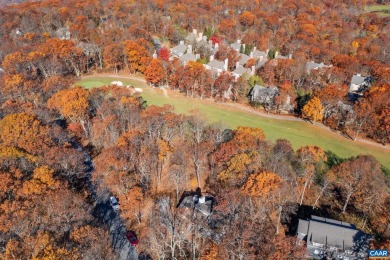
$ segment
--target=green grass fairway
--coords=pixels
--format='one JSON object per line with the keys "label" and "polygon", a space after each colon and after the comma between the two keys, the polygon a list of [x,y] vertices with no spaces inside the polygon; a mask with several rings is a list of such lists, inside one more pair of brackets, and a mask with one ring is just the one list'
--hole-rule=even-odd
{"label": "green grass fairway", "polygon": [[377,14],[381,17],[389,17],[390,15],[390,6],[388,5],[368,5],[370,6],[366,6],[365,9],[368,12],[372,12],[379,13]]}
{"label": "green grass fairway", "polygon": [[306,122],[300,122],[274,119],[261,116],[237,109],[228,107],[226,105],[215,103],[205,100],[190,98],[174,93],[169,93],[170,96],[165,96],[161,90],[149,87],[145,83],[133,80],[129,80],[121,78],[96,77],[94,78],[84,78],[76,84],[89,88],[106,85],[115,80],[120,80],[126,85],[130,84],[136,87],[140,87],[144,89],[142,96],[149,104],[158,105],[170,104],[174,106],[177,113],[187,113],[191,110],[199,110],[209,122],[221,122],[222,126],[233,129],[239,126],[249,126],[261,128],[265,132],[267,139],[272,140],[282,138],[289,139],[295,149],[308,144],[320,146],[325,150],[329,150],[333,152],[337,155],[344,158],[358,155],[359,154],[370,154],[377,158],[385,167],[390,168],[390,150],[372,145],[354,142],[339,135]]}

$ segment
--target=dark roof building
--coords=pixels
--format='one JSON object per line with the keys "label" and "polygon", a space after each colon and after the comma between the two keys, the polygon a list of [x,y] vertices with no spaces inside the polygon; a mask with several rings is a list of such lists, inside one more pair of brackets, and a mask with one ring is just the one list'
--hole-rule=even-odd
{"label": "dark roof building", "polygon": [[298,240],[306,240],[308,252],[309,253],[308,258],[319,259],[328,257],[340,259],[347,259],[351,260],[356,259],[365,259],[369,245],[370,236],[357,229],[353,224],[340,221],[316,216],[311,216],[311,219],[307,220],[299,220],[297,234]]}
{"label": "dark roof building", "polygon": [[215,198],[213,196],[206,194],[200,194],[202,193],[198,191],[192,192],[194,191],[187,191],[185,192],[184,192],[181,198],[177,207],[180,208],[185,208],[192,209],[205,215],[205,216],[209,216],[212,213],[213,207],[216,202]]}

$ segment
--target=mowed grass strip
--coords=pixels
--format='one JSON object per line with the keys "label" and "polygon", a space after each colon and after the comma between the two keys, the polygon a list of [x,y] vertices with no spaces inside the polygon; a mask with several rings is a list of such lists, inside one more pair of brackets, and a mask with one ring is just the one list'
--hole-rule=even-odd
{"label": "mowed grass strip", "polygon": [[390,5],[369,5],[365,7],[365,11],[369,12],[373,12],[378,14],[379,16],[384,18],[385,17],[389,17],[390,15]]}
{"label": "mowed grass strip", "polygon": [[321,147],[325,150],[329,150],[341,157],[346,158],[362,154],[369,154],[375,157],[386,167],[390,169],[390,150],[376,146],[352,141],[337,134],[306,122],[302,122],[282,120],[264,117],[249,112],[234,108],[228,107],[220,103],[214,103],[207,100],[196,99],[183,96],[174,92],[170,92],[169,96],[165,96],[161,90],[147,86],[145,83],[135,80],[130,80],[122,78],[100,77],[84,78],[75,84],[81,85],[87,88],[98,87],[103,85],[107,85],[114,80],[119,80],[128,85],[143,88],[142,97],[146,100],[149,105],[156,105],[160,106],[167,104],[174,106],[175,112],[187,114],[192,110],[198,110],[210,123],[219,122],[224,127],[233,129],[239,126],[248,126],[261,128],[265,132],[267,139],[273,141],[281,138],[288,139],[292,144],[295,149],[307,145],[316,145]]}

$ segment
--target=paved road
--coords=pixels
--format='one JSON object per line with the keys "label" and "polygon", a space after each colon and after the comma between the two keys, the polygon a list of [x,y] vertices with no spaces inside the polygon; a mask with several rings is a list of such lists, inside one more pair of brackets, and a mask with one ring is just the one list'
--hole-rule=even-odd
{"label": "paved road", "polygon": [[138,260],[138,254],[135,247],[131,246],[127,239],[125,235],[126,231],[124,220],[120,218],[118,212],[114,211],[110,204],[109,199],[110,193],[106,192],[102,196],[98,196],[99,198],[96,202],[95,208],[93,212],[94,217],[100,222],[109,226],[109,230],[111,238],[113,250],[119,255],[118,259],[123,260]]}
{"label": "paved road", "polygon": [[109,198],[111,194],[107,191],[101,193],[103,194],[98,194],[96,187],[93,183],[91,179],[91,175],[94,170],[93,162],[91,158],[81,145],[76,142],[70,140],[71,145],[78,150],[83,152],[84,156],[84,163],[86,167],[86,173],[88,190],[92,199],[94,200],[94,207],[92,213],[95,219],[99,224],[103,224],[108,225],[110,233],[112,245],[113,250],[118,254],[120,260],[138,260],[138,254],[135,247],[131,246],[127,239],[125,235],[126,231],[126,227],[123,219],[121,219],[119,213],[114,211],[114,210],[111,206]]}

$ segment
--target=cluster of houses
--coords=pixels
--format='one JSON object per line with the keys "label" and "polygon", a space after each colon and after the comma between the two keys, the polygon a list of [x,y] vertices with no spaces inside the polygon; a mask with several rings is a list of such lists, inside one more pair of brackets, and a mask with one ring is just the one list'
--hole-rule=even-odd
{"label": "cluster of houses", "polygon": [[[219,43],[213,44],[212,40],[207,40],[207,37],[201,32],[197,32],[197,28],[193,30],[186,38],[170,49],[171,56],[170,59],[178,58],[182,65],[186,65],[190,61],[196,61],[200,59],[200,54],[195,51],[204,48],[211,54],[208,58],[208,63],[204,64],[204,67],[212,72],[215,77],[219,76],[223,72],[231,73],[236,80],[242,76],[247,77],[255,75],[256,70],[262,67],[269,59],[268,50],[264,51],[257,50],[255,46],[251,51],[249,55],[242,53],[246,47],[239,38],[236,42],[230,44],[229,48],[236,51],[241,59],[235,65],[234,70],[230,71],[228,66],[229,60],[220,61],[215,59],[215,55],[219,50]],[[262,104],[266,107],[270,105],[279,93],[279,88],[272,86],[265,86],[255,85],[249,95],[250,101]],[[352,77],[349,87],[349,94],[356,98],[362,95],[365,90],[370,87],[372,81],[372,77],[367,77],[357,74]],[[322,62],[318,63],[309,60],[306,64],[306,72],[309,73],[314,70],[319,70],[332,67],[332,65],[327,65]],[[284,56],[276,52],[273,59],[291,59],[293,55]],[[290,111],[293,107],[289,99],[287,99],[283,109],[285,111]],[[249,68],[245,66],[250,59],[255,59],[254,65]]]}
{"label": "cluster of houses", "polygon": [[[193,32],[189,34],[186,38],[177,45],[170,49],[171,59],[178,58],[182,65],[186,65],[190,61],[197,61],[201,55],[194,50],[205,49],[211,54],[208,58],[208,63],[203,66],[212,72],[214,76],[218,76],[223,72],[231,73],[236,79],[245,75],[249,76],[254,75],[256,70],[265,64],[268,59],[268,51],[265,52],[256,50],[256,46],[251,52],[249,56],[239,51],[245,49],[245,44],[242,44],[240,39],[230,45],[229,47],[237,52],[240,56],[240,60],[236,62],[234,71],[229,71],[228,66],[229,62],[228,58],[223,61],[215,60],[215,54],[219,51],[220,47],[218,43],[214,43],[210,40],[207,40],[207,36],[204,36],[202,32],[198,33],[196,29],[193,29]],[[258,62],[254,65],[250,68],[246,68],[245,66],[250,59],[254,59]],[[278,58],[286,58],[285,56],[277,55]]]}

